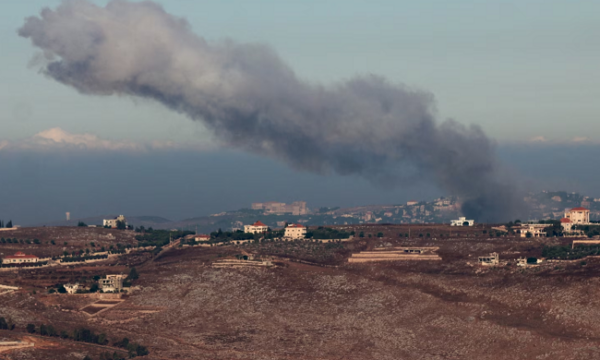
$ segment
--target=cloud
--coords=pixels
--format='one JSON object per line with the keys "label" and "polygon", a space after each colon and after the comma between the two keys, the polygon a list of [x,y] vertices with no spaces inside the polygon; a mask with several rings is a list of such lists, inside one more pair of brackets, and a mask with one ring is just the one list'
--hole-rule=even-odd
{"label": "cloud", "polygon": [[55,150],[70,151],[78,151],[82,150],[100,152],[144,152],[152,150],[180,150],[185,149],[197,151],[210,149],[210,145],[182,143],[177,143],[166,141],[155,141],[148,143],[142,143],[125,140],[113,140],[103,139],[93,134],[88,133],[78,134],[71,133],[60,128],[56,127],[38,133],[29,138],[23,140],[17,141],[0,140],[0,151],[21,151],[25,150],[38,151],[51,151]]}
{"label": "cloud", "polygon": [[548,140],[543,136],[536,136],[529,139],[529,142],[536,143],[547,142]]}

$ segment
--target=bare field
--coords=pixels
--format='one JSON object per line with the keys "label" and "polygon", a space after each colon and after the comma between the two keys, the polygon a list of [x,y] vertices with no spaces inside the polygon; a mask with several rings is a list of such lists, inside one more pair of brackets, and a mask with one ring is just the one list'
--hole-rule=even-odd
{"label": "bare field", "polygon": [[[325,248],[324,244],[298,244],[278,247],[272,242],[222,247],[174,249],[137,266],[141,278],[134,283],[142,289],[127,297],[121,305],[104,311],[91,318],[77,310],[85,307],[91,311],[103,309],[84,297],[43,295],[40,287],[34,296],[31,289],[1,296],[0,316],[8,317],[17,324],[16,335],[28,323],[50,323],[60,330],[84,326],[107,334],[111,341],[125,337],[149,347],[148,359],[371,359],[592,359],[600,357],[600,258],[589,258],[585,267],[578,262],[544,264],[540,267],[518,268],[513,260],[521,256],[539,256],[543,244],[567,244],[568,240],[499,238],[490,236],[487,228],[453,228],[441,226],[410,225],[411,238],[402,237],[409,226],[358,226],[353,229],[366,235],[340,247]],[[383,248],[412,246],[436,247],[442,261],[398,261],[349,264],[345,260],[353,253]],[[213,269],[210,263],[242,253],[276,257],[280,266],[270,269]],[[479,267],[476,258],[494,251],[500,253],[502,267]],[[46,354],[36,349],[11,352],[10,359],[45,359]],[[302,259],[326,266],[315,266],[294,262]],[[22,279],[33,287],[38,284],[36,279]],[[82,359],[66,353],[63,359]],[[101,300],[107,305],[113,301]]]}

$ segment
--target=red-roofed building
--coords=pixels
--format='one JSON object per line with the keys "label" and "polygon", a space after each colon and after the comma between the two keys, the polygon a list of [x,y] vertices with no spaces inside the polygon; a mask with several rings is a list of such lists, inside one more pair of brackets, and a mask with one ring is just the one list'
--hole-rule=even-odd
{"label": "red-roofed building", "polygon": [[564,218],[569,219],[573,225],[580,224],[589,224],[590,215],[590,211],[587,209],[583,207],[578,207],[570,209],[565,210]]}
{"label": "red-roofed building", "polygon": [[571,231],[572,225],[573,227],[573,222],[568,218],[565,217],[560,220],[562,226],[565,231]]}
{"label": "red-roofed building", "polygon": [[264,233],[268,231],[268,226],[261,222],[262,221],[257,221],[252,225],[245,225],[244,228],[244,232],[247,233],[254,233],[252,234],[260,233]]}
{"label": "red-roofed building", "polygon": [[298,239],[304,239],[306,235],[307,229],[305,226],[298,224],[290,224],[285,228],[285,232],[284,236],[285,238]]}
{"label": "red-roofed building", "polygon": [[4,257],[2,263],[37,263],[39,259],[37,256],[33,255],[26,255],[26,254],[22,252],[18,252],[13,255]]}
{"label": "red-roofed building", "polygon": [[194,235],[195,242],[196,241],[209,241],[210,239],[210,235],[200,234],[198,235]]}

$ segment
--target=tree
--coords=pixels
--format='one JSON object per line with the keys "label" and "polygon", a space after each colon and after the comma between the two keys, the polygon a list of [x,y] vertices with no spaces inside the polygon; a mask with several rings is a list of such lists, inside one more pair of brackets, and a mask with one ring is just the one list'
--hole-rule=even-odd
{"label": "tree", "polygon": [[6,228],[11,228],[13,227],[12,222],[12,220],[11,220],[6,224]]}
{"label": "tree", "polygon": [[94,293],[98,291],[99,289],[99,287],[97,283],[93,283],[90,287],[90,293]]}
{"label": "tree", "polygon": [[35,325],[33,324],[27,324],[26,329],[27,332],[30,333],[35,333]]}
{"label": "tree", "polygon": [[359,234],[360,239],[361,238],[364,238],[364,232],[361,231]]}
{"label": "tree", "polygon": [[45,324],[42,324],[40,327],[40,335],[45,336],[47,336],[48,335],[47,328]]}
{"label": "tree", "polygon": [[79,221],[77,226],[80,227],[87,227],[87,224],[83,223],[85,222]]}
{"label": "tree", "polygon": [[4,330],[8,329],[8,324],[5,319],[4,317],[0,317],[0,329]]}
{"label": "tree", "polygon": [[64,286],[61,284],[57,289],[58,293],[64,294],[67,293],[67,292]]}
{"label": "tree", "polygon": [[125,230],[127,227],[125,223],[125,222],[118,220],[116,223],[116,228],[120,230]]}
{"label": "tree", "polygon": [[528,231],[526,234],[526,238],[531,238],[532,237],[532,233]]}
{"label": "tree", "polygon": [[536,264],[537,262],[537,258],[533,257],[528,257],[527,259],[527,263],[530,264]]}
{"label": "tree", "polygon": [[135,280],[139,278],[139,274],[137,272],[135,267],[132,267],[129,274],[128,278],[132,280]]}
{"label": "tree", "polygon": [[382,232],[378,232],[377,235],[378,238],[382,238],[383,237],[383,233]]}

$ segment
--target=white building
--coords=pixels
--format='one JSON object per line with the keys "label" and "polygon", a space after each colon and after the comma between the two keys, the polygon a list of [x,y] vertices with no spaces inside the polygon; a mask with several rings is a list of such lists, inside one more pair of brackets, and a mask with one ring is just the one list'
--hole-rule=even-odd
{"label": "white building", "polygon": [[412,200],[411,200],[407,202],[407,206],[412,206],[418,204],[418,201]]}
{"label": "white building", "polygon": [[569,219],[573,225],[582,224],[589,224],[590,215],[590,211],[583,207],[578,207],[570,209],[565,210],[564,218]]}
{"label": "white building", "polygon": [[107,275],[105,279],[100,279],[99,283],[101,289],[105,292],[119,292],[123,287],[123,281],[126,277],[126,275],[118,274],[120,275]]}
{"label": "white building", "polygon": [[291,224],[286,227],[284,236],[285,238],[298,239],[304,239],[306,235],[308,229],[304,226],[299,224]]}
{"label": "white building", "polygon": [[455,220],[451,220],[451,226],[473,226],[474,224],[474,220],[468,220],[464,217],[459,217],[459,219]]}
{"label": "white building", "polygon": [[478,262],[480,265],[491,266],[498,265],[499,263],[499,254],[497,253],[492,253],[488,256],[484,256],[478,257]]}
{"label": "white building", "polygon": [[68,294],[75,294],[79,288],[79,284],[77,283],[73,284],[67,284],[63,285]]}
{"label": "white building", "polygon": [[103,226],[107,226],[111,228],[117,228],[117,222],[119,222],[119,221],[125,224],[126,228],[128,224],[125,217],[123,216],[125,215],[118,215],[120,216],[113,218],[115,219],[104,219],[103,222]]}
{"label": "white building", "polygon": [[268,226],[261,222],[262,221],[258,221],[251,225],[245,225],[244,228],[244,232],[246,233],[250,233],[254,234],[259,233],[264,233],[268,231]]}
{"label": "white building", "polygon": [[546,224],[524,224],[519,228],[515,229],[518,234],[520,234],[520,237],[527,237],[527,233],[531,233],[531,237],[545,237],[546,233],[544,231],[545,228],[552,225]]}
{"label": "white building", "polygon": [[37,256],[33,255],[26,255],[26,254],[22,252],[18,252],[11,256],[7,256],[3,258],[2,263],[6,264],[17,263],[36,263],[40,260]]}

